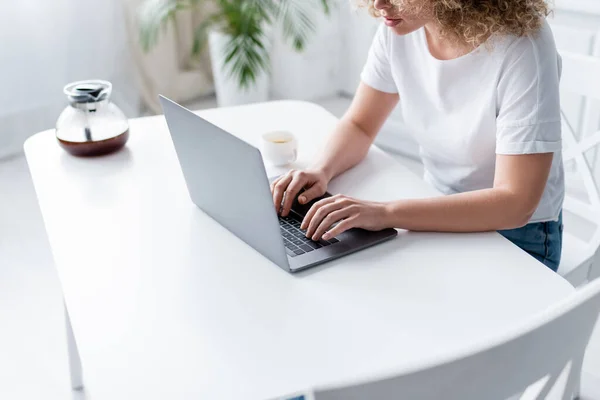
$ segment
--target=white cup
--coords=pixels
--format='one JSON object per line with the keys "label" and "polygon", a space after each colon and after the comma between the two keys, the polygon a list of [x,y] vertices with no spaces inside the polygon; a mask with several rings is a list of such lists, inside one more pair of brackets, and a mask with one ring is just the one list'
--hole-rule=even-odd
{"label": "white cup", "polygon": [[263,157],[273,165],[276,166],[284,166],[297,160],[297,142],[293,134],[287,131],[274,131],[265,133],[262,135],[261,150]]}

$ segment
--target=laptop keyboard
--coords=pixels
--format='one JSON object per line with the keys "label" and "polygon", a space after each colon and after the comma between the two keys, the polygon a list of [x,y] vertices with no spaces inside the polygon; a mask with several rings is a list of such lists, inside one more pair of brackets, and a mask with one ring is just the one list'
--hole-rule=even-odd
{"label": "laptop keyboard", "polygon": [[290,215],[287,217],[279,217],[280,230],[283,237],[287,254],[291,257],[293,257],[314,251],[315,250],[339,242],[337,239],[333,238],[329,240],[322,240],[316,241],[306,238],[305,233],[307,231],[300,230],[301,222],[295,216]]}

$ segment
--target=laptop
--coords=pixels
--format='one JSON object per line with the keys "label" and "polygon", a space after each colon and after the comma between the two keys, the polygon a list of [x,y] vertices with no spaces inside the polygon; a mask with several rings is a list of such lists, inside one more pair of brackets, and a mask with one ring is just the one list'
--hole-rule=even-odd
{"label": "laptop", "polygon": [[205,213],[278,266],[289,272],[296,272],[346,255],[395,237],[398,231],[391,229],[374,232],[361,229],[351,229],[330,240],[313,241],[305,237],[305,233],[300,228],[301,221],[313,204],[320,199],[316,199],[308,204],[302,206],[295,200],[289,217],[282,217],[277,214],[273,201],[268,178],[260,151],[251,145],[214,125],[174,102],[162,96],[160,100],[171,136],[186,182],[191,199]]}

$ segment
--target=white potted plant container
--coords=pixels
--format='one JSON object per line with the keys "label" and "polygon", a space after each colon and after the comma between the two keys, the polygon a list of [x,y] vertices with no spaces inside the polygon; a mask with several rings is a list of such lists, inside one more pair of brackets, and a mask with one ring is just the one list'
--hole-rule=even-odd
{"label": "white potted plant container", "polygon": [[217,30],[211,30],[209,33],[209,46],[213,77],[218,106],[222,107],[239,105],[266,101],[269,99],[270,83],[270,76],[267,70],[262,69],[258,70],[253,82],[246,86],[241,86],[238,78],[231,73],[228,69],[225,61],[229,44],[233,37]]}

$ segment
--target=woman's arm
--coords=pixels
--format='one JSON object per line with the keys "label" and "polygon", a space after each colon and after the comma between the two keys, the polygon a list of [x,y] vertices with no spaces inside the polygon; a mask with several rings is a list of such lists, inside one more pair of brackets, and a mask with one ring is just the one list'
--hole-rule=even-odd
{"label": "woman's arm", "polygon": [[[307,229],[307,236],[317,240],[325,234],[325,238],[336,236],[348,229],[356,227],[372,230],[378,230],[390,227],[419,231],[467,232],[488,231],[517,228],[526,224],[536,210],[543,193],[552,163],[553,153],[522,155],[496,155],[496,170],[493,188],[427,199],[401,200],[388,203],[376,203],[340,196],[322,200],[313,206],[303,221],[303,229]],[[334,223],[338,223],[335,227],[331,228]]]}
{"label": "woman's arm", "polygon": [[493,188],[428,199],[398,201],[389,204],[391,224],[405,229],[421,231],[442,231],[463,232],[486,231],[517,228],[526,225],[537,207],[544,191],[552,162],[553,152],[543,154],[517,155],[497,155],[496,160],[496,174]]}
{"label": "woman's arm", "polygon": [[377,134],[399,100],[398,94],[385,93],[372,88],[361,82],[351,105],[332,133],[323,151],[312,169],[322,170],[329,180],[358,164],[366,155]]}
{"label": "woman's arm", "polygon": [[292,206],[294,200],[301,190],[306,189],[299,198],[299,202],[304,204],[324,194],[330,180],[334,177],[359,163],[366,155],[378,132],[398,101],[398,94],[385,93],[374,89],[365,84],[361,83],[358,88],[351,106],[337,125],[316,163],[311,167],[303,171],[292,170],[272,183],[271,188],[275,208],[283,216],[287,216]]}

